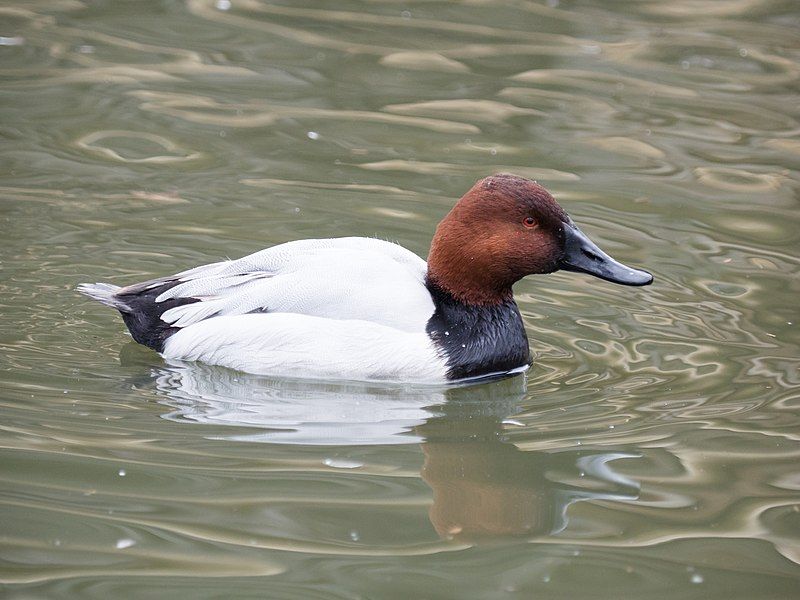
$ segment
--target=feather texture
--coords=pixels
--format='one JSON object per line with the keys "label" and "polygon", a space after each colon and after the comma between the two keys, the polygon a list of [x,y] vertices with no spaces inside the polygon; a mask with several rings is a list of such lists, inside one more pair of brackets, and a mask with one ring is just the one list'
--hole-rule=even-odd
{"label": "feather texture", "polygon": [[198,361],[227,367],[251,373],[306,378],[399,381],[437,383],[446,381],[447,366],[429,336],[423,331],[412,333],[364,320],[342,320],[291,313],[266,313],[215,317],[179,330],[166,340],[162,354],[167,359]]}
{"label": "feather texture", "polygon": [[[435,307],[424,284],[427,263],[413,253],[393,243],[367,238],[338,238],[319,240],[303,240],[282,244],[233,261],[221,262],[189,270],[170,277],[138,284],[141,289],[151,289],[173,282],[177,284],[156,296],[157,304],[171,299],[192,298],[199,301],[177,306],[164,312],[160,319],[174,327],[183,328],[213,317],[240,315],[256,312],[280,313],[285,312],[342,319],[360,319],[408,331],[422,332]],[[133,288],[125,288],[119,293],[130,294]]]}

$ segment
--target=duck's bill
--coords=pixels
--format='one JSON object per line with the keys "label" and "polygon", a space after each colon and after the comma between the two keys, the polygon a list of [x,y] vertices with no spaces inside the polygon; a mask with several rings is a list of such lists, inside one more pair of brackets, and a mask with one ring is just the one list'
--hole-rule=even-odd
{"label": "duck's bill", "polygon": [[650,284],[653,280],[653,276],[645,271],[631,268],[613,259],[604,252],[595,244],[573,223],[566,223],[564,227],[565,235],[565,253],[560,263],[559,267],[564,270],[586,273],[614,283],[633,286],[642,286]]}

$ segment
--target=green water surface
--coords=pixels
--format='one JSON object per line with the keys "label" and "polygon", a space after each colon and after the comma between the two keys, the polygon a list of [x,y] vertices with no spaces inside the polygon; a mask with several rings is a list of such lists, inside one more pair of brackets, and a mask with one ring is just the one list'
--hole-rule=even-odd
{"label": "green water surface", "polygon": [[[800,598],[800,6],[795,0],[590,0],[356,1],[176,0],[146,1],[12,0],[0,4],[0,595],[6,598],[589,599]],[[359,235],[395,240],[424,257],[437,222],[476,179],[501,170],[535,178],[553,192],[586,233],[614,257],[655,273],[652,287],[631,289],[570,273],[526,278],[515,290],[536,361],[528,376],[460,388],[279,380],[197,365],[170,365],[129,339],[117,314],[73,291],[80,281],[131,283],[299,238]]]}

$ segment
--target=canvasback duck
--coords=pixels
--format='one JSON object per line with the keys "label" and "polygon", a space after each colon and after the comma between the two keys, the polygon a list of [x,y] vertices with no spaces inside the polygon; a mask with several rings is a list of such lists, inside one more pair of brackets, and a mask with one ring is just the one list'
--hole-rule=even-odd
{"label": "canvasback duck", "polygon": [[479,180],[455,205],[436,228],[427,262],[399,245],[381,240],[355,237],[292,241],[241,258],[201,266],[170,276],[122,287],[104,283],[81,284],[77,290],[119,311],[134,340],[159,352],[166,359],[209,363],[257,374],[306,378],[332,378],[439,383],[515,373],[526,370],[532,362],[524,324],[512,294],[512,285],[526,275],[550,273],[560,269],[585,273],[622,285],[643,286],[652,282],[650,273],[625,266],[608,256],[583,234],[551,195],[536,182],[504,173]]}

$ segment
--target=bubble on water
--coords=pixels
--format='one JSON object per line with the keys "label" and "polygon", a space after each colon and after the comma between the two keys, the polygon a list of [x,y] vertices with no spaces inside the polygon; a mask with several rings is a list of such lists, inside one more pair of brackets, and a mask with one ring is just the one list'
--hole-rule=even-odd
{"label": "bubble on water", "polygon": [[135,540],[128,538],[122,538],[117,541],[115,547],[118,549],[123,549],[128,548],[136,544]]}
{"label": "bubble on water", "polygon": [[230,9],[232,5],[230,0],[218,0],[215,2],[215,6],[218,10],[225,11],[226,11]]}
{"label": "bubble on water", "polygon": [[411,19],[412,17],[411,11],[405,10],[401,12],[401,17],[404,19]]}
{"label": "bubble on water", "polygon": [[352,541],[356,542],[360,540],[360,535],[358,531],[356,530],[352,530],[349,532],[349,536]]}
{"label": "bubble on water", "polygon": [[701,574],[695,573],[691,576],[690,581],[695,584],[699,584],[704,582],[704,579]]}
{"label": "bubble on water", "polygon": [[318,132],[312,131],[308,131],[306,135],[309,139],[314,140],[318,140],[320,136]]}
{"label": "bubble on water", "polygon": [[125,477],[126,476],[126,472],[125,469],[119,469],[118,471],[118,475],[121,477]]}
{"label": "bubble on water", "polygon": [[740,48],[739,51],[739,55],[742,57],[747,57],[748,55],[748,50],[745,48]]}

